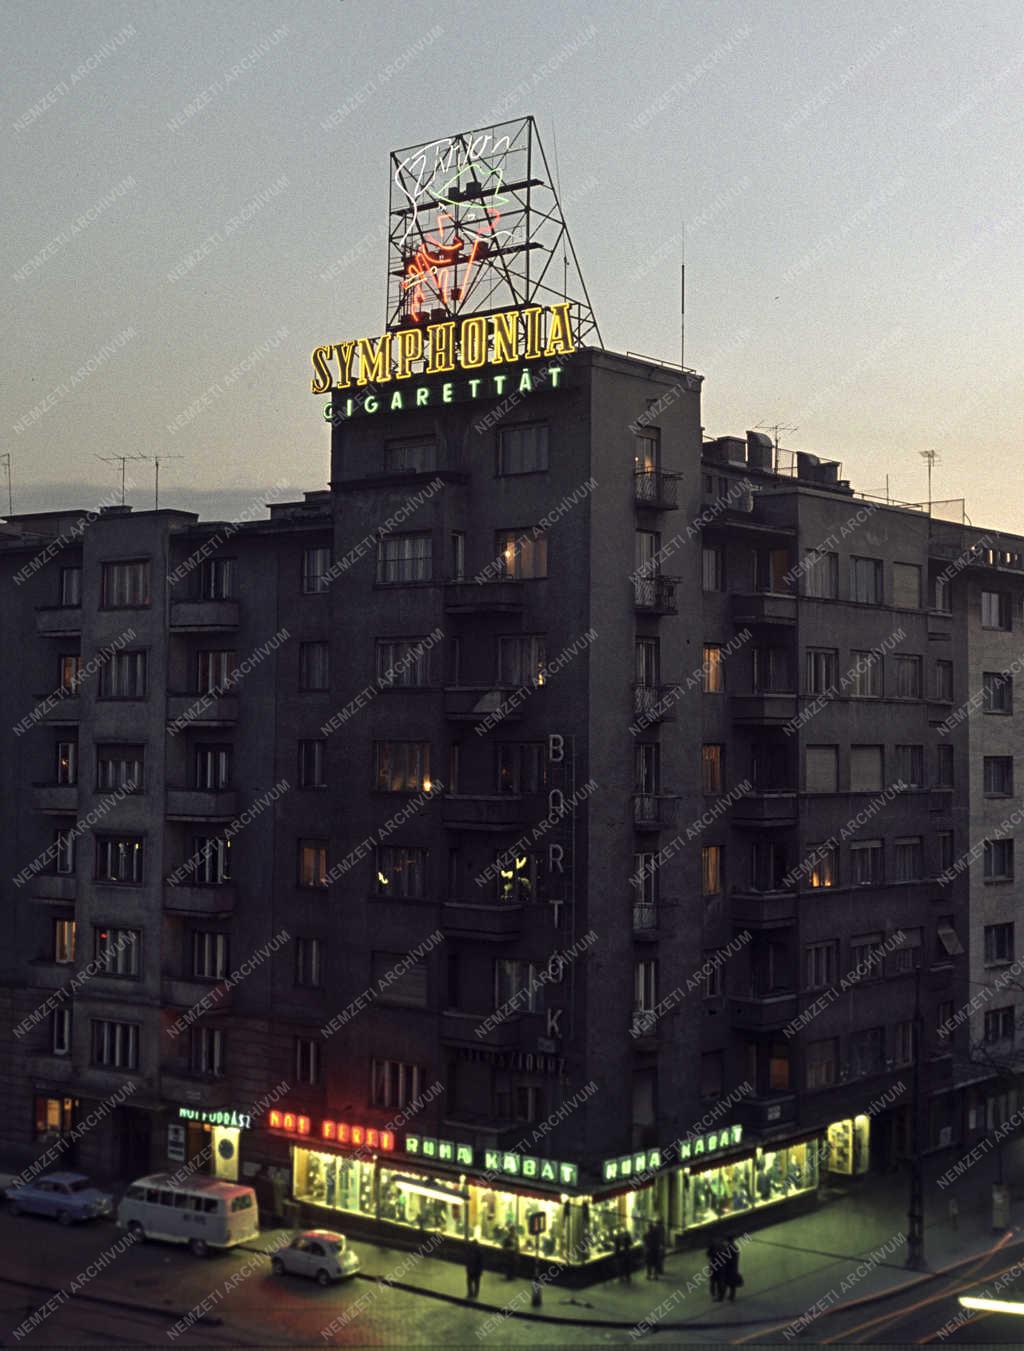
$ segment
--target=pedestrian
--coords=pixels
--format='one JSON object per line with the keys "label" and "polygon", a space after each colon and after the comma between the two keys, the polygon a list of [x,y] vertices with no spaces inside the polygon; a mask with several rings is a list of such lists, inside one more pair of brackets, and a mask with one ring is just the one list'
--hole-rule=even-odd
{"label": "pedestrian", "polygon": [[656,1276],[664,1275],[664,1266],[666,1241],[664,1224],[660,1217],[655,1217],[655,1268]]}
{"label": "pedestrian", "polygon": [[958,1222],[959,1210],[958,1201],[955,1197],[951,1197],[948,1204],[948,1210],[950,1226],[955,1232],[958,1228]]}
{"label": "pedestrian", "polygon": [[465,1263],[467,1284],[467,1298],[474,1299],[478,1297],[483,1266],[482,1251],[478,1242],[474,1239],[468,1246]]}
{"label": "pedestrian", "polygon": [[656,1278],[657,1259],[656,1254],[656,1236],[653,1221],[649,1221],[643,1240],[646,1270],[646,1279],[651,1280]]}
{"label": "pedestrian", "polygon": [[723,1244],[722,1251],[724,1259],[724,1266],[723,1273],[725,1286],[728,1290],[728,1301],[734,1301],[736,1288],[743,1283],[739,1270],[739,1250],[732,1237],[728,1235]]}
{"label": "pedestrian", "polygon": [[632,1264],[631,1253],[631,1240],[626,1230],[620,1230],[615,1239],[615,1251],[617,1255],[619,1280],[631,1284],[631,1268]]}
{"label": "pedestrian", "polygon": [[716,1239],[712,1237],[708,1243],[706,1251],[707,1263],[709,1274],[709,1295],[716,1302],[721,1302],[724,1291],[723,1268],[724,1259],[721,1243]]}

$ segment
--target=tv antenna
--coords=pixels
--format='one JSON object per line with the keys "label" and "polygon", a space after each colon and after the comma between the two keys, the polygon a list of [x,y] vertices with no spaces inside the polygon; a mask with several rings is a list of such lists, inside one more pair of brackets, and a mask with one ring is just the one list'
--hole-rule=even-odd
{"label": "tv antenna", "polygon": [[144,461],[149,457],[142,455],[124,455],[102,456],[95,457],[104,463],[121,464],[121,506],[125,505],[126,477],[126,464],[130,461]]}
{"label": "tv antenna", "polygon": [[12,465],[12,457],[10,453],[5,453],[0,456],[0,465],[4,469],[6,476],[8,492],[9,510],[9,515],[13,515]]}
{"label": "tv antenna", "polygon": [[167,461],[184,459],[185,457],[181,455],[172,455],[166,454],[149,457],[141,457],[147,459],[152,459],[155,467],[154,510],[159,510],[159,489],[160,467],[161,463]]}
{"label": "tv antenna", "polygon": [[774,470],[778,473],[779,460],[780,432],[794,432],[799,429],[798,425],[777,424],[757,424],[755,430],[762,430],[771,433],[774,451]]}
{"label": "tv antenna", "polygon": [[923,450],[917,453],[926,461],[927,467],[928,489],[928,511],[930,517],[932,512],[932,476],[933,466],[941,460],[939,453],[933,449]]}

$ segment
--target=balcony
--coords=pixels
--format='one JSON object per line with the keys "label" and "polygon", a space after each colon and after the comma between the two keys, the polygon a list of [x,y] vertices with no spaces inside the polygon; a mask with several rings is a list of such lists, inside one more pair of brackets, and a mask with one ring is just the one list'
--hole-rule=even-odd
{"label": "balcony", "polygon": [[443,903],[441,914],[441,927],[449,936],[496,942],[518,937],[522,933],[524,906],[516,904],[450,902]]}
{"label": "balcony", "polygon": [[514,1013],[497,1022],[489,1022],[498,1016],[494,1013],[470,1013],[446,1009],[441,1016],[441,1040],[446,1043],[479,1047],[500,1048],[519,1048],[522,1040],[522,1019],[520,1013]]}
{"label": "balcony", "polygon": [[951,642],[953,629],[953,618],[952,613],[940,611],[928,611],[927,616],[927,636],[930,641],[945,643]]}
{"label": "balcony", "polygon": [[194,600],[172,602],[170,609],[170,629],[180,632],[212,632],[236,629],[239,623],[239,602],[232,600]]}
{"label": "balcony", "polygon": [[783,828],[795,826],[797,821],[797,796],[794,791],[779,790],[764,792],[754,792],[738,800],[732,807],[732,821],[735,826],[746,828]]}
{"label": "balcony", "polygon": [[676,589],[680,579],[662,576],[633,576],[634,607],[638,612],[652,614],[677,614]]}
{"label": "balcony", "polygon": [[733,721],[744,724],[766,726],[782,726],[795,717],[797,713],[797,696],[791,692],[760,692],[756,694],[730,697],[730,710]]}
{"label": "balcony", "polygon": [[74,1065],[70,1055],[37,1054],[28,1056],[26,1069],[27,1075],[35,1082],[36,1092],[44,1085],[63,1085],[77,1080],[79,1072]]}
{"label": "balcony", "polygon": [[161,1095],[164,1099],[174,1103],[208,1109],[231,1107],[229,1082],[225,1078],[210,1079],[198,1074],[193,1074],[183,1065],[165,1067],[161,1069],[160,1078]]}
{"label": "balcony", "polygon": [[731,998],[731,1024],[736,1030],[771,1031],[783,1029],[798,1015],[798,997],[794,992],[760,997]]}
{"label": "balcony", "polygon": [[495,580],[477,582],[472,580],[447,582],[444,588],[444,608],[448,613],[458,614],[513,613],[522,611],[524,604],[524,582],[500,578]]}
{"label": "balcony", "polygon": [[33,806],[35,810],[48,813],[73,813],[78,809],[78,784],[38,784],[33,787]]}
{"label": "balcony", "polygon": [[739,927],[770,928],[793,924],[796,920],[798,900],[796,891],[779,889],[770,891],[735,891],[731,897],[731,912],[733,923]]}
{"label": "balcony", "polygon": [[470,795],[448,794],[442,798],[442,825],[453,829],[482,831],[517,828],[538,820],[545,814],[545,803],[540,795],[523,796],[511,794],[495,795]]}
{"label": "balcony", "polygon": [[48,724],[77,723],[81,715],[81,701],[78,695],[66,694],[59,690],[36,696],[36,704],[30,713],[39,715],[32,720]]}
{"label": "balcony", "polygon": [[634,1049],[641,1052],[649,1052],[656,1050],[658,1037],[658,1021],[655,1012],[649,1008],[632,1011],[630,1027],[630,1036]]}
{"label": "balcony", "polygon": [[37,635],[58,637],[80,634],[82,626],[80,607],[51,607],[37,606],[36,611],[35,631]]}
{"label": "balcony", "polygon": [[227,726],[236,723],[238,718],[238,697],[234,695],[194,694],[173,694],[168,697],[168,721],[178,731],[191,727]]}
{"label": "balcony", "polygon": [[732,595],[731,601],[733,622],[738,625],[764,626],[779,625],[790,627],[795,626],[797,614],[797,596],[786,593],[760,592],[751,594]]}
{"label": "balcony", "polygon": [[231,884],[204,886],[164,884],[164,909],[170,913],[186,915],[209,916],[229,915],[234,912],[236,901],[236,888]]}
{"label": "balcony", "polygon": [[167,1007],[190,1009],[200,1004],[210,996],[214,996],[214,1001],[208,1007],[217,1010],[224,1010],[230,1006],[233,990],[222,982],[164,976],[161,983],[162,1004]]}
{"label": "balcony", "polygon": [[28,963],[27,970],[30,986],[37,989],[58,990],[64,987],[72,977],[76,968],[74,963],[58,963],[51,960],[35,960]]}
{"label": "balcony", "polygon": [[168,789],[166,796],[166,815],[168,820],[229,820],[237,814],[237,793],[233,791],[210,791],[198,789]]}
{"label": "balcony", "polygon": [[680,475],[654,470],[636,469],[634,479],[635,502],[637,506],[651,508],[657,510],[677,510],[677,486]]}
{"label": "balcony", "polygon": [[499,688],[488,686],[453,686],[444,688],[444,711],[447,718],[454,721],[483,722],[492,717],[501,722],[522,720],[524,700],[512,702],[511,697],[516,691],[510,688]]}
{"label": "balcony", "polygon": [[656,941],[661,935],[660,924],[662,916],[660,904],[652,902],[634,902],[632,904],[632,929],[634,937],[638,939]]}
{"label": "balcony", "polygon": [[633,794],[633,817],[635,829],[642,831],[658,831],[672,828],[675,824],[678,808],[678,798],[665,795]]}
{"label": "balcony", "polygon": [[637,683],[633,684],[633,711],[635,716],[646,727],[663,721],[674,721],[676,717],[675,706],[683,694],[683,687],[679,685],[651,685]]}
{"label": "balcony", "polygon": [[31,884],[31,898],[35,901],[51,904],[73,904],[77,897],[77,878],[73,875],[61,875],[41,873],[34,878]]}

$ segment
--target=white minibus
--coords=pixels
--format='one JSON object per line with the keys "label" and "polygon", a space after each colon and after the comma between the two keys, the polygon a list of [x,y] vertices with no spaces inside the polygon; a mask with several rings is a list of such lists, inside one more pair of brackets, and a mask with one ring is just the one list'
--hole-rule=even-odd
{"label": "white minibus", "polygon": [[232,1247],[259,1235],[258,1208],[254,1190],[250,1187],[207,1176],[192,1177],[179,1185],[170,1174],[162,1173],[141,1178],[130,1185],[118,1207],[116,1223],[138,1237],[187,1243],[194,1254],[205,1257],[211,1249]]}

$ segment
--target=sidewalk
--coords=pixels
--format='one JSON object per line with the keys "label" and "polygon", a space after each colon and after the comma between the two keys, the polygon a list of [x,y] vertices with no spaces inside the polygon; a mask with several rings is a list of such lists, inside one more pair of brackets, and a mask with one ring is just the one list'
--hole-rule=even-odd
{"label": "sidewalk", "polygon": [[[355,1240],[350,1244],[359,1255],[363,1280],[390,1280],[396,1287],[479,1309],[500,1319],[503,1315],[628,1329],[645,1320],[660,1330],[754,1328],[792,1322],[825,1298],[832,1308],[880,1299],[900,1289],[929,1280],[945,1267],[979,1258],[1003,1237],[991,1228],[991,1160],[984,1160],[942,1192],[932,1180],[953,1162],[945,1155],[941,1164],[925,1171],[925,1269],[917,1273],[905,1267],[906,1247],[898,1240],[906,1233],[908,1183],[904,1171],[826,1195],[817,1211],[755,1231],[741,1249],[742,1286],[734,1303],[710,1300],[703,1250],[667,1254],[663,1277],[648,1282],[641,1267],[627,1284],[614,1279],[575,1291],[549,1284],[543,1287],[541,1309],[531,1307],[531,1281],[485,1270],[478,1300],[467,1301],[464,1269],[459,1264]],[[287,1233],[265,1230],[254,1248],[269,1252]],[[958,1229],[951,1229],[947,1208],[950,1195],[956,1195],[960,1209]],[[1011,1222],[1024,1215],[1024,1203],[1011,1204]],[[744,1233],[741,1216],[733,1229],[737,1235]]]}

